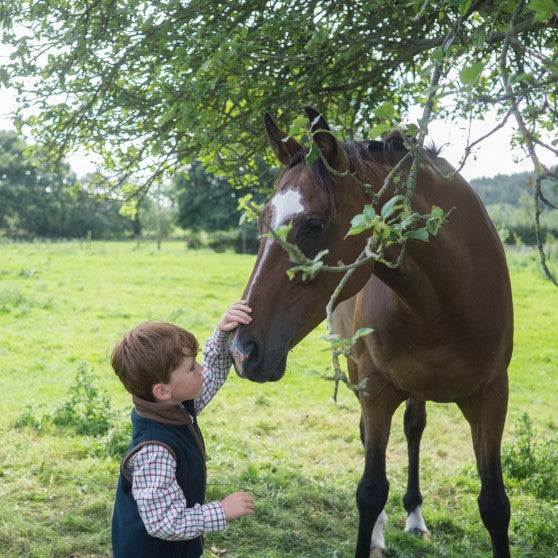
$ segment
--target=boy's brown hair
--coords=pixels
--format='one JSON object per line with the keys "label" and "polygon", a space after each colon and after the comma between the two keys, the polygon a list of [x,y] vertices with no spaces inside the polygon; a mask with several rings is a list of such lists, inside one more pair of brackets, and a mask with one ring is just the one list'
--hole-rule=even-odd
{"label": "boy's brown hair", "polygon": [[149,401],[155,401],[152,391],[152,385],[159,383],[168,383],[173,370],[179,367],[185,357],[194,356],[199,352],[199,345],[193,334],[178,326],[169,323],[158,321],[149,321],[139,325],[125,334],[112,351],[111,360],[111,365],[126,389],[133,395]]}

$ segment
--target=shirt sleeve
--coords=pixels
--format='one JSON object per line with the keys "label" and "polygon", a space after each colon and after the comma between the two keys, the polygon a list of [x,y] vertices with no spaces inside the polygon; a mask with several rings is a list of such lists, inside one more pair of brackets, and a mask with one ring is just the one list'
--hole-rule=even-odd
{"label": "shirt sleeve", "polygon": [[128,460],[127,472],[132,478],[132,494],[137,504],[140,516],[149,535],[168,541],[190,540],[206,533],[225,530],[227,525],[222,505],[218,501],[203,505],[197,504],[189,508],[185,496],[176,479],[176,461],[167,449],[157,444],[147,444]]}
{"label": "shirt sleeve", "polygon": [[222,332],[217,327],[213,334],[207,341],[204,348],[202,358],[202,364],[204,365],[202,395],[195,400],[195,408],[196,414],[199,414],[211,400],[224,383],[228,376],[232,362],[229,356],[226,344],[229,332]]}

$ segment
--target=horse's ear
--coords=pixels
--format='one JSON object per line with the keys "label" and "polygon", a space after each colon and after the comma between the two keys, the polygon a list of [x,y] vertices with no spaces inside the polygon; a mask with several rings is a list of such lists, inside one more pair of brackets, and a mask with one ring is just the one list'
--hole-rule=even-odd
{"label": "horse's ear", "polygon": [[287,138],[287,134],[279,128],[268,112],[264,113],[264,125],[267,138],[271,147],[278,159],[283,165],[287,165],[290,161],[293,155],[303,149],[301,145],[293,138]]}
{"label": "horse's ear", "polygon": [[317,110],[310,106],[305,106],[305,110],[311,124],[311,129],[313,140],[330,167],[338,172],[345,172],[349,170],[350,166],[350,162],[347,153],[341,144],[330,131],[330,127],[325,119]]}
{"label": "horse's ear", "polygon": [[314,132],[319,129],[328,130],[331,130],[327,122],[323,116],[314,107],[307,105],[305,107],[305,111],[310,121],[311,127],[311,131]]}

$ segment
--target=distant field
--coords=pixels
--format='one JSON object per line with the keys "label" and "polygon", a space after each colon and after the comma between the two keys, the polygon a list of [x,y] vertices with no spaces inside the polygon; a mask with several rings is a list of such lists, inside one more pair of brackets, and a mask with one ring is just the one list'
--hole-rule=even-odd
{"label": "distant field", "polygon": [[[181,242],[164,244],[160,252],[150,243],[72,243],[0,244],[0,377],[2,382],[0,468],[0,555],[4,558],[110,557],[110,517],[121,451],[126,439],[130,399],[110,369],[107,358],[113,344],[123,332],[139,322],[154,318],[175,322],[193,331],[203,343],[229,303],[240,297],[255,257],[187,250]],[[280,383],[257,385],[240,379],[233,373],[215,400],[200,417],[209,457],[209,500],[242,488],[255,493],[257,515],[233,523],[227,532],[207,537],[205,558],[212,557],[211,547],[225,551],[228,558],[343,558],[353,556],[357,519],[354,493],[363,468],[363,454],[358,433],[359,408],[356,398],[343,387],[337,404],[332,401],[333,386],[319,377],[329,362],[321,326],[291,352],[286,376]],[[509,467],[506,480],[512,505],[511,539],[514,557],[552,558],[558,555],[558,490],[544,463],[558,465],[558,344],[556,336],[558,290],[543,278],[533,254],[510,253],[516,322],[515,350],[510,372],[510,409],[505,435]],[[402,534],[406,516],[400,500],[405,490],[406,458],[401,409],[397,411],[388,450],[388,474],[391,486],[387,510],[390,520],[386,535],[390,557],[447,557],[490,558],[490,540],[482,525],[475,502],[479,488],[467,424],[455,406],[428,404],[428,425],[423,439],[421,480],[425,500],[423,512],[433,537],[429,543]],[[80,430],[85,423],[99,428],[98,433]],[[534,431],[525,437],[527,419]],[[523,438],[516,428],[525,412],[522,424]]]}

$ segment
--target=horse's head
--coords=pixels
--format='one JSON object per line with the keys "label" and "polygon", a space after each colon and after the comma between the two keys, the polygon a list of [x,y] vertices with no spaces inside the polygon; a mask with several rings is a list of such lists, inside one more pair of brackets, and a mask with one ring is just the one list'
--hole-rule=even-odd
{"label": "horse's head", "polygon": [[[274,229],[292,223],[292,228],[287,237],[288,242],[297,245],[306,256],[312,258],[322,250],[330,251],[323,261],[331,265],[352,263],[363,249],[365,240],[360,236],[345,237],[349,229],[351,218],[361,211],[366,201],[363,191],[350,176],[338,176],[350,169],[351,163],[343,145],[330,133],[317,130],[329,130],[327,123],[314,109],[307,107],[306,111],[315,131],[314,142],[333,173],[329,173],[320,157],[309,168],[305,162],[306,151],[292,138],[288,139],[267,113],[264,119],[267,137],[280,162],[285,166],[276,183],[275,192],[262,212],[260,227],[263,233],[269,227]],[[270,236],[262,240],[255,265],[243,295],[253,310],[251,325],[240,325],[231,338],[230,350],[237,373],[241,376],[257,382],[276,381],[283,377],[288,352],[325,318],[325,307],[343,275],[338,273],[322,272],[312,280],[302,281],[298,276],[290,281],[286,272],[293,265],[284,249]],[[355,294],[364,284],[371,271],[371,266],[356,272],[344,289],[339,301]]]}

